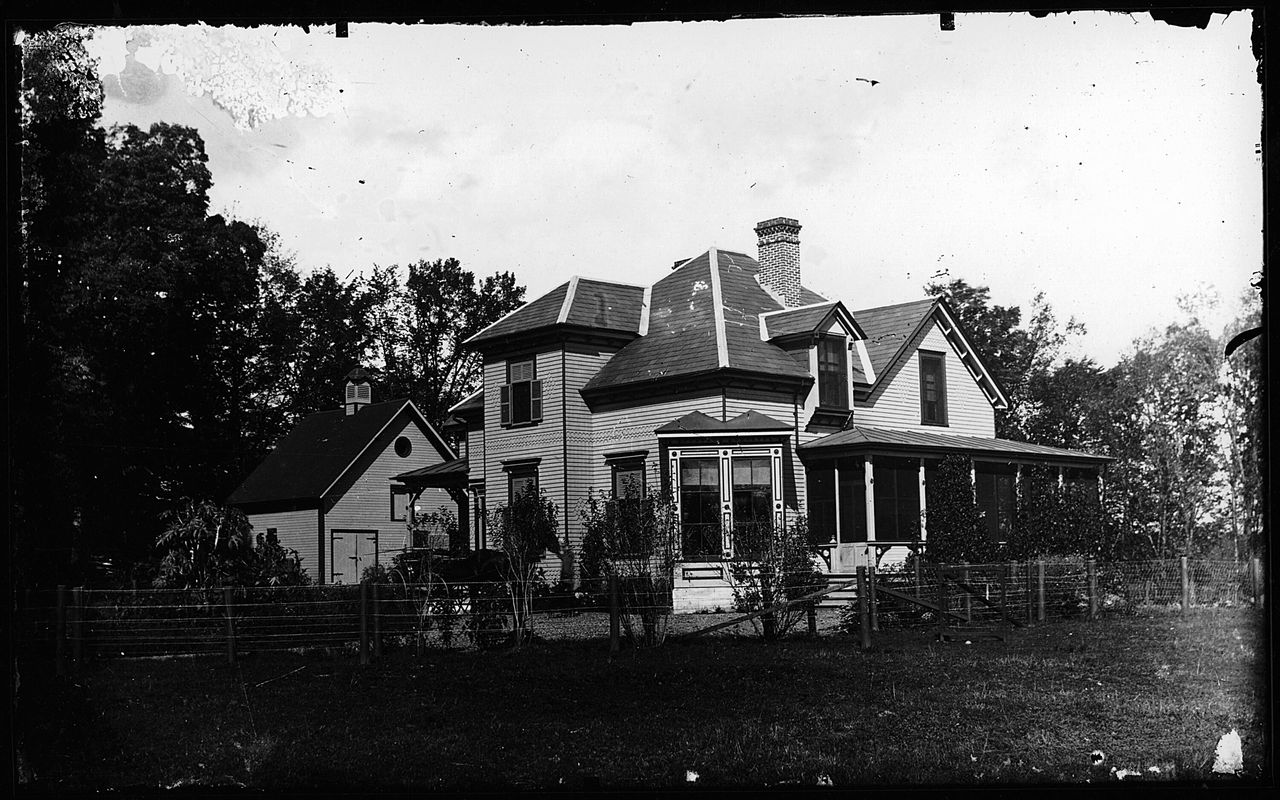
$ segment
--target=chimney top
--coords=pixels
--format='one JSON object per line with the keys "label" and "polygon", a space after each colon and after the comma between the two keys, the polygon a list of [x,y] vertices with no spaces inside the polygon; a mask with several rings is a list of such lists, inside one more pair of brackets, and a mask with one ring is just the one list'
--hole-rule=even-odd
{"label": "chimney top", "polygon": [[758,223],[755,229],[758,236],[758,262],[760,266],[757,280],[782,299],[784,307],[794,307],[800,305],[799,233],[801,226],[796,219],[785,217],[777,217]]}

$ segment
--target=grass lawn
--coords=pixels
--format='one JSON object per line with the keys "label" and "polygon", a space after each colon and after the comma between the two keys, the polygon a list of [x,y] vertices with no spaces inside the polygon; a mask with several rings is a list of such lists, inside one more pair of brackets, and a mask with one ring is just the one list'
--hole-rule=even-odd
{"label": "grass lawn", "polygon": [[[1014,631],[1003,642],[937,643],[931,630],[882,630],[871,651],[859,651],[856,638],[841,634],[769,644],[748,637],[711,637],[608,658],[602,642],[540,643],[515,652],[432,651],[421,659],[400,651],[362,669],[353,656],[247,655],[236,668],[211,659],[100,661],[65,679],[54,678],[49,664],[22,665],[16,729],[25,789],[58,791],[193,785],[243,785],[267,789],[394,789],[577,788],[684,785],[691,770],[701,785],[819,784],[938,784],[1115,781],[1112,767],[1141,773],[1135,780],[1208,780],[1218,737],[1235,727],[1243,739],[1246,780],[1267,775],[1264,617],[1249,609],[1203,609],[1184,617],[1175,613],[1051,623]],[[1100,767],[1089,765],[1094,749],[1106,754]]]}

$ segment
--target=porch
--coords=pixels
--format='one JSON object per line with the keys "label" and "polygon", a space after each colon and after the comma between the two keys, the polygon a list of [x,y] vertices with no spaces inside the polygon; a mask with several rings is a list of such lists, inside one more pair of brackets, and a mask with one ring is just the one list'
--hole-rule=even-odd
{"label": "porch", "polygon": [[914,549],[928,542],[928,509],[933,492],[932,483],[943,457],[955,453],[971,459],[970,481],[988,536],[997,543],[1006,541],[1016,518],[1024,468],[1035,465],[1052,468],[1060,485],[1083,485],[1102,496],[1101,470],[1109,458],[1084,452],[1008,440],[856,426],[801,445],[798,452],[805,467],[810,528],[818,541],[827,540],[817,548],[829,572],[852,573],[859,566],[886,567],[902,563]]}

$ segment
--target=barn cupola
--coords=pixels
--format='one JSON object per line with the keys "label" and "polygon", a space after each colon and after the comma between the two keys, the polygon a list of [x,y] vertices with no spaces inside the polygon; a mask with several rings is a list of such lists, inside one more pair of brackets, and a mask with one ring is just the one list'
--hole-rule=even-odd
{"label": "barn cupola", "polygon": [[760,283],[782,300],[785,307],[794,307],[800,305],[799,232],[802,226],[794,218],[778,217],[760,222],[755,228],[758,238],[758,262],[760,266],[758,277]]}
{"label": "barn cupola", "polygon": [[347,415],[352,415],[372,402],[372,389],[371,385],[372,375],[362,367],[357,367],[347,374],[344,395],[344,406]]}

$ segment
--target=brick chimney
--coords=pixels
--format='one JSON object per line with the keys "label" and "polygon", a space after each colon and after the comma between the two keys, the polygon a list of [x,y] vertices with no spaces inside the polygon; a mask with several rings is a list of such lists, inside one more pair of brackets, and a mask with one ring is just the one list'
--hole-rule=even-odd
{"label": "brick chimney", "polygon": [[372,402],[371,374],[362,367],[355,367],[346,377],[344,400],[344,407],[347,415],[352,415]]}
{"label": "brick chimney", "polygon": [[794,218],[778,217],[760,222],[755,229],[758,236],[758,260],[760,267],[758,275],[760,282],[782,298],[786,307],[800,306],[799,232],[802,226]]}

